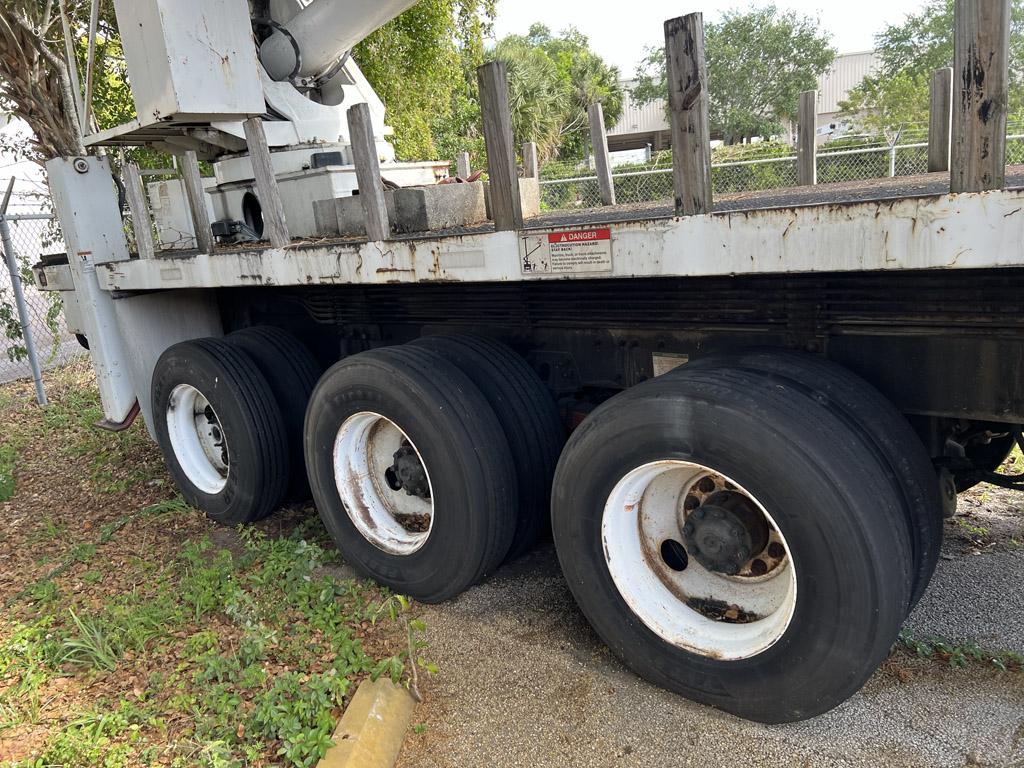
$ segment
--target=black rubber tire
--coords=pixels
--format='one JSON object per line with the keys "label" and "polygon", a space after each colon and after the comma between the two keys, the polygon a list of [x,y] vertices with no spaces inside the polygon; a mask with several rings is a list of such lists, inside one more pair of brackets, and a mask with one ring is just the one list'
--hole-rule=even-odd
{"label": "black rubber tire", "polygon": [[[570,439],[556,473],[553,497],[553,525],[557,552],[572,593],[596,631],[620,658],[645,679],[695,700],[752,720],[775,724],[806,719],[830,710],[857,691],[886,658],[903,622],[911,586],[909,536],[900,515],[901,501],[886,482],[876,452],[833,411],[805,393],[764,374],[738,370],[696,369],[646,382],[606,402],[589,417]],[[602,534],[602,514],[612,490],[632,469],[665,459],[692,461],[720,472],[754,495],[773,517],[787,539],[796,569],[797,599],[792,622],[773,646],[753,657],[737,661],[718,660],[669,644],[637,618],[621,595],[606,565]]]}
{"label": "black rubber tire", "polygon": [[248,354],[266,378],[284,419],[291,471],[287,494],[291,501],[304,501],[311,498],[304,457],[304,421],[309,400],[322,372],[312,354],[299,339],[289,332],[270,326],[257,326],[235,332],[226,337],[229,343]]}
{"label": "black rubber tire", "polygon": [[519,509],[515,533],[506,560],[513,560],[527,553],[542,535],[550,530],[550,497],[554,472],[566,437],[555,400],[538,376],[525,360],[504,344],[484,337],[460,334],[423,337],[412,344],[432,350],[460,368],[480,390],[497,416],[508,442],[516,469]]}
{"label": "black rubber tire", "polygon": [[686,367],[735,367],[772,374],[803,387],[815,398],[844,418],[845,422],[873,446],[884,459],[888,480],[904,500],[904,512],[911,538],[914,567],[914,578],[908,612],[913,610],[924,593],[934,573],[940,556],[943,534],[943,507],[938,476],[924,445],[907,420],[885,396],[869,383],[841,365],[807,354],[781,349],[753,349],[736,353],[713,355],[695,361]]}
{"label": "black rubber tire", "polygon": [[[515,528],[518,501],[513,460],[500,423],[481,392],[458,367],[429,350],[407,346],[373,350],[347,358],[327,371],[313,394],[306,420],[306,461],[317,509],[346,561],[366,575],[396,591],[426,603],[437,603],[453,598],[497,568],[509,550]],[[388,418],[402,429],[419,452],[430,479],[434,506],[433,528],[425,544],[410,556],[386,553],[360,534],[342,503],[335,481],[333,454],[338,430],[351,415],[369,411]]]}
{"label": "black rubber tire", "polygon": [[[285,495],[290,470],[284,420],[266,379],[249,356],[221,339],[203,339],[178,344],[164,351],[153,372],[152,397],[155,431],[168,468],[185,500],[217,522],[228,525],[254,522],[272,514]],[[182,383],[192,385],[206,397],[217,414],[228,443],[229,469],[226,487],[216,495],[207,494],[196,487],[179,464],[169,440],[166,414],[172,390]]]}

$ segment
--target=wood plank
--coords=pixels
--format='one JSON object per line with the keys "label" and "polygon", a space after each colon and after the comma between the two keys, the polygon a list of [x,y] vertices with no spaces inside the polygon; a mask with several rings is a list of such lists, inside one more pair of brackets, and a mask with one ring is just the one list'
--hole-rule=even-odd
{"label": "wood plank", "polygon": [[677,215],[692,215],[708,213],[713,209],[709,115],[709,99],[702,13],[695,13],[665,22],[665,28],[670,119],[672,128],[673,172]]}
{"label": "wood plank", "polygon": [[594,103],[589,108],[589,118],[592,144],[595,160],[595,168],[603,206],[615,206],[616,200],[607,137],[602,104]]}
{"label": "wood plank", "polygon": [[264,129],[262,119],[257,117],[246,120],[243,124],[262,214],[264,228],[263,237],[268,240],[274,248],[283,248],[291,244],[291,240],[287,225],[284,207]]}
{"label": "wood plank", "polygon": [[933,71],[930,82],[929,140],[928,153],[928,172],[944,172],[950,169],[953,68],[945,67]]}
{"label": "wood plank", "polygon": [[523,169],[525,178],[539,178],[539,167],[537,146],[535,142],[526,142],[523,146],[522,150],[523,158]]}
{"label": "wood plank", "polygon": [[812,186],[817,184],[817,90],[801,92],[798,110],[798,183],[802,186]]}
{"label": "wood plank", "polygon": [[517,169],[508,92],[507,68],[504,62],[497,61],[486,64],[477,69],[485,142],[487,147],[491,210],[497,231],[514,231],[523,228],[524,221]]}
{"label": "wood plank", "polygon": [[125,167],[124,178],[126,198],[131,214],[137,249],[140,258],[154,258],[156,251],[153,229],[153,223],[140,171],[138,165],[134,163],[127,163]]}
{"label": "wood plank", "polygon": [[368,103],[355,104],[347,113],[353,155],[359,189],[359,195],[364,212],[367,235],[370,241],[384,241],[390,239],[391,227],[388,214],[376,141],[374,136],[372,118]]}
{"label": "wood plank", "polygon": [[184,155],[181,164],[181,172],[191,212],[196,238],[197,247],[201,253],[213,253],[215,246],[209,214],[206,202],[206,195],[197,156],[194,151],[187,151]]}
{"label": "wood plank", "polygon": [[955,193],[1002,189],[1005,182],[1006,137],[1009,77],[1008,69],[1011,0],[957,0],[955,7],[953,94],[951,167],[951,190]]}
{"label": "wood plank", "polygon": [[467,179],[472,174],[471,165],[471,158],[469,152],[462,152],[457,155],[456,162],[456,173],[458,178]]}

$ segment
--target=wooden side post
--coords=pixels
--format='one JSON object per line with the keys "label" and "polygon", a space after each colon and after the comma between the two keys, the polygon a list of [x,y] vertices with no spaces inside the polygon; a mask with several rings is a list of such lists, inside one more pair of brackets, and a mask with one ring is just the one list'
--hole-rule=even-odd
{"label": "wooden side post", "polygon": [[462,152],[457,155],[456,162],[456,168],[457,178],[466,179],[472,174],[470,153],[466,152]]}
{"label": "wooden side post", "polygon": [[138,252],[140,259],[150,259],[155,256],[156,250],[153,232],[153,224],[146,198],[144,186],[138,165],[134,163],[126,163],[124,177],[126,197],[132,217],[132,223]]}
{"label": "wooden side post", "polygon": [[817,91],[812,91],[801,92],[799,103],[798,114],[798,183],[802,186],[817,185]]}
{"label": "wooden side post", "polygon": [[490,181],[490,199],[496,231],[513,231],[523,228],[524,221],[514,145],[508,92],[507,69],[505,62],[496,61],[481,66],[478,70],[478,77],[484,134],[488,155],[488,170]]}
{"label": "wooden side post", "polygon": [[594,103],[589,108],[589,117],[591,137],[595,160],[595,166],[599,187],[602,205],[607,207],[616,205],[616,199],[603,112],[603,107],[601,103]]}
{"label": "wooden side post", "polygon": [[944,172],[949,170],[950,160],[953,69],[948,67],[933,70],[930,82],[930,103],[928,143],[928,172]]}
{"label": "wooden side post", "polygon": [[370,241],[384,241],[390,238],[391,231],[378,154],[369,105],[364,102],[350,108],[347,114],[355,168],[359,189],[359,196],[363,206],[367,235]]}
{"label": "wooden side post", "polygon": [[710,212],[713,205],[709,116],[709,100],[702,14],[695,13],[665,22],[666,49],[670,115],[672,130],[673,169],[676,211],[678,215],[696,215]]}
{"label": "wooden side post", "polygon": [[181,166],[182,176],[192,216],[198,249],[202,253],[213,253],[215,246],[209,214],[206,202],[206,194],[203,186],[200,167],[196,153],[192,151],[186,151]]}
{"label": "wooden side post", "polygon": [[273,248],[283,248],[290,245],[291,239],[288,231],[283,203],[280,192],[261,118],[250,118],[243,123],[250,158],[253,168],[256,186],[263,217],[264,235]]}
{"label": "wooden side post", "polygon": [[524,177],[529,178],[539,178],[539,167],[537,146],[535,142],[527,142],[522,146]]}
{"label": "wooden side post", "polygon": [[952,121],[951,188],[953,193],[977,192],[1004,188],[1005,180],[1006,136],[1009,75],[1008,71],[1011,0],[957,0],[955,5],[954,56],[954,104]]}

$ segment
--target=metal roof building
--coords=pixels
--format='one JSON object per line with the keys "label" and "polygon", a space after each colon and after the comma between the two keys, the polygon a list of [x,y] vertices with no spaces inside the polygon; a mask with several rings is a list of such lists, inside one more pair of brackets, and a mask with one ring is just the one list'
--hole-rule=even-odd
{"label": "metal roof building", "polygon": [[[623,112],[618,122],[609,132],[609,149],[613,151],[644,149],[649,145],[656,151],[668,148],[670,144],[670,129],[666,116],[666,108],[663,100],[639,105],[632,98],[631,90],[636,81],[626,81],[622,83],[626,91]],[[821,76],[818,87],[819,93],[818,124],[820,128],[835,122],[840,110],[839,103],[847,98],[849,92],[863,81],[864,77],[876,71],[879,65],[879,59],[875,53],[869,51],[838,55],[830,70]]]}

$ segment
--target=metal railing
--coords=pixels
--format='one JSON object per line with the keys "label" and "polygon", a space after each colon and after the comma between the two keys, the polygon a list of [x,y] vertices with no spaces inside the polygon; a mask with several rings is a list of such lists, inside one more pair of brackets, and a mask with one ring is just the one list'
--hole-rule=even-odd
{"label": "metal railing", "polygon": [[67,328],[63,315],[63,306],[57,293],[42,293],[35,288],[30,269],[44,254],[61,252],[63,248],[57,223],[52,214],[0,214],[0,241],[3,257],[0,261],[0,383],[31,377],[35,382],[39,404],[47,403],[42,381],[42,371],[63,364],[82,355],[84,351]]}
{"label": "metal railing", "polygon": [[[894,145],[873,146],[820,152],[817,156],[817,171],[819,184],[908,176],[927,173],[928,143],[908,143]],[[761,191],[799,186],[796,151],[786,155],[712,163],[712,179],[715,195],[722,195]],[[551,211],[601,206],[598,178],[586,171],[563,166],[557,169],[548,166],[542,174],[541,187],[542,208]],[[657,157],[651,168],[613,173],[617,202],[623,204],[669,202],[674,195],[671,162],[667,157]],[[1024,163],[1024,134],[1015,134],[1007,137],[1007,164]],[[543,178],[553,173],[564,178]]]}

